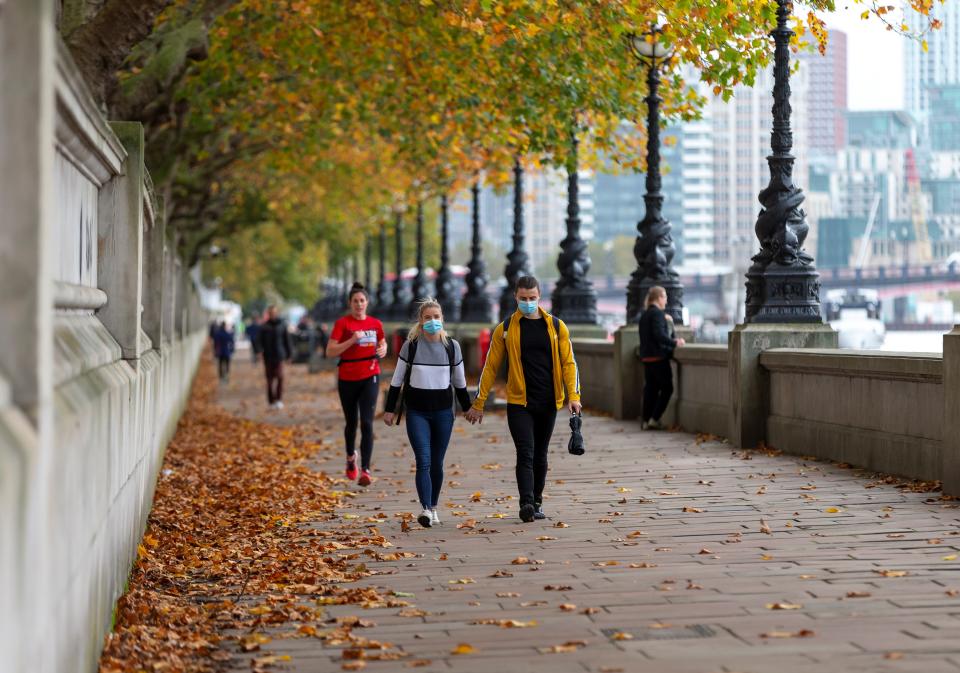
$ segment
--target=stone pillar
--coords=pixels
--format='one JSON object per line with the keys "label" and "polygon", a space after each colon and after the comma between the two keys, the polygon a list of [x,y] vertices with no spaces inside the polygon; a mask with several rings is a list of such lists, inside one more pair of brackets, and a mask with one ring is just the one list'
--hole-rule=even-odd
{"label": "stone pillar", "polygon": [[164,325],[165,286],[164,279],[165,249],[165,219],[160,206],[150,193],[147,203],[151,206],[147,214],[148,225],[144,233],[144,266],[142,300],[142,328],[151,341],[153,348],[159,350],[163,339]]}
{"label": "stone pillar", "polygon": [[7,432],[0,433],[0,590],[4,610],[0,614],[0,643],[5,671],[57,671],[63,646],[51,641],[49,616],[63,613],[63,597],[51,595],[51,571],[57,565],[50,552],[57,531],[49,530],[50,509],[54,500],[48,485],[58,466],[51,440],[53,425],[53,266],[50,253],[51,227],[57,216],[57,195],[54,190],[55,53],[54,4],[51,0],[7,0],[0,4],[0,210],[0,343],[0,410]]}
{"label": "stone pillar", "polygon": [[944,493],[951,495],[960,495],[960,325],[955,325],[953,329],[943,337],[943,376],[944,410],[942,429],[942,470],[941,477]]}
{"label": "stone pillar", "polygon": [[838,348],[838,334],[827,325],[793,324],[755,324],[737,325],[729,335],[728,345],[730,362],[729,370],[730,395],[729,440],[732,445],[743,448],[754,448],[765,439],[769,397],[769,377],[758,361],[761,352],[774,348],[802,348],[815,349]]}
{"label": "stone pillar", "polygon": [[0,278],[4,288],[0,296],[0,341],[0,372],[9,382],[13,401],[38,421],[38,408],[48,402],[52,391],[52,318],[53,314],[52,267],[48,252],[51,222],[55,221],[57,198],[53,191],[54,171],[54,94],[55,88],[53,3],[49,0],[13,0],[0,7],[0,92],[0,177],[0,200],[3,224],[0,239]]}
{"label": "stone pillar", "polygon": [[98,287],[108,295],[108,303],[98,311],[98,317],[120,346],[123,359],[138,360],[142,351],[140,340],[142,291],[144,175],[144,138],[142,125],[137,122],[115,122],[110,125],[128,153],[121,173],[100,189],[98,209]]}

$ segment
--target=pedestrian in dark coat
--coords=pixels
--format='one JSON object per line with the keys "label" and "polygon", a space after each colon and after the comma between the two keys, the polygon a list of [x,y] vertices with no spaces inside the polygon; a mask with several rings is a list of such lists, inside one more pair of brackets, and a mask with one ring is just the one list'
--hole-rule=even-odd
{"label": "pedestrian in dark coat", "polygon": [[273,408],[278,409],[283,408],[282,396],[283,388],[283,363],[291,358],[293,353],[293,343],[286,322],[279,318],[276,306],[269,306],[266,311],[266,320],[261,326],[258,336],[258,340],[264,363],[267,382],[267,392],[268,404]]}
{"label": "pedestrian in dark coat", "polygon": [[218,368],[220,380],[225,383],[229,377],[230,364],[235,348],[235,335],[233,331],[227,327],[226,322],[221,322],[213,334],[214,350],[218,363]]}
{"label": "pedestrian in dark coat", "polygon": [[665,289],[659,286],[650,287],[645,300],[645,309],[639,321],[640,353],[644,368],[644,383],[642,417],[642,430],[661,428],[660,420],[667,407],[673,392],[673,379],[670,361],[676,348],[685,345],[684,339],[673,337],[673,321],[668,321],[665,311],[667,297]]}

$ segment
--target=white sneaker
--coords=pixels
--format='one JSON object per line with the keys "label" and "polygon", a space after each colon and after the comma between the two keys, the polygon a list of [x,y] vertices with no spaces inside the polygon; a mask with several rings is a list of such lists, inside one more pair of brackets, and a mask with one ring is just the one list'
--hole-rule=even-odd
{"label": "white sneaker", "polygon": [[439,525],[440,521],[437,509],[431,509],[431,525]]}
{"label": "white sneaker", "polygon": [[417,519],[420,524],[425,528],[431,527],[432,523],[432,514],[430,509],[424,509],[418,517]]}
{"label": "white sneaker", "polygon": [[283,409],[284,407],[284,405],[282,401],[277,401],[275,404],[275,408],[278,409]]}
{"label": "white sneaker", "polygon": [[641,429],[642,431],[646,431],[650,429],[651,429],[650,426],[649,422],[642,422]]}
{"label": "white sneaker", "polygon": [[657,430],[663,427],[660,422],[655,419],[651,419],[647,424],[648,429]]}

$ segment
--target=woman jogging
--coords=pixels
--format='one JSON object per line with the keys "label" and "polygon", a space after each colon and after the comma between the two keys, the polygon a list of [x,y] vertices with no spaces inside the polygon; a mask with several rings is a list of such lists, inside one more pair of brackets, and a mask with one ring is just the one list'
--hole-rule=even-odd
{"label": "woman jogging", "polygon": [[685,344],[684,338],[673,338],[673,323],[664,312],[667,300],[665,288],[653,285],[649,290],[645,299],[645,309],[639,321],[640,351],[644,369],[644,383],[642,417],[642,430],[661,428],[660,420],[666,409],[673,392],[672,371],[670,362],[675,348]]}
{"label": "woman jogging", "polygon": [[416,486],[422,510],[417,519],[422,526],[429,527],[440,523],[437,508],[444,475],[443,464],[454,422],[453,399],[455,391],[458,402],[465,413],[470,406],[460,345],[444,332],[442,309],[435,300],[429,299],[420,303],[417,323],[411,328],[407,340],[401,348],[385,406],[384,421],[388,426],[394,423],[398,400],[402,391],[406,411],[406,431],[416,459]]}
{"label": "woman jogging", "polygon": [[520,517],[524,522],[546,518],[541,505],[548,466],[547,456],[548,446],[555,424],[557,411],[564,406],[564,387],[571,414],[579,414],[581,409],[579,375],[567,326],[538,306],[540,295],[539,281],[531,275],[518,278],[516,294],[518,309],[508,320],[501,323],[494,330],[480,380],[477,397],[466,417],[471,423],[482,421],[484,405],[505,355],[507,359],[507,416],[509,429],[517,452],[516,475],[519,493]]}
{"label": "woman jogging", "polygon": [[370,472],[373,447],[373,420],[379,389],[380,359],[386,355],[387,347],[382,323],[366,314],[369,299],[364,286],[354,282],[348,297],[350,313],[337,320],[333,328],[326,351],[328,357],[340,356],[338,367],[338,390],[345,417],[346,477],[351,480],[358,478],[355,449],[358,419],[360,423],[361,433],[360,449],[361,457],[358,485],[367,486],[373,481]]}

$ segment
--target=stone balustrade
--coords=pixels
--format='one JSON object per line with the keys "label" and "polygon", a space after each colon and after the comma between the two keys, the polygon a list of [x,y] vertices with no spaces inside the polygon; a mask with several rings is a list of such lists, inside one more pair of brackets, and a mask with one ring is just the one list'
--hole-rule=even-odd
{"label": "stone balustrade", "polygon": [[110,628],[115,601],[122,594],[149,513],[157,471],[187,398],[206,335],[206,320],[193,285],[164,234],[162,215],[143,164],[143,131],[138,123],[109,123],[103,119],[54,28],[53,3],[18,0],[4,4],[0,17],[0,81],[6,84],[0,97],[0,201],[3,205],[0,235],[0,414],[0,631],[3,671],[95,671],[104,637]]}

